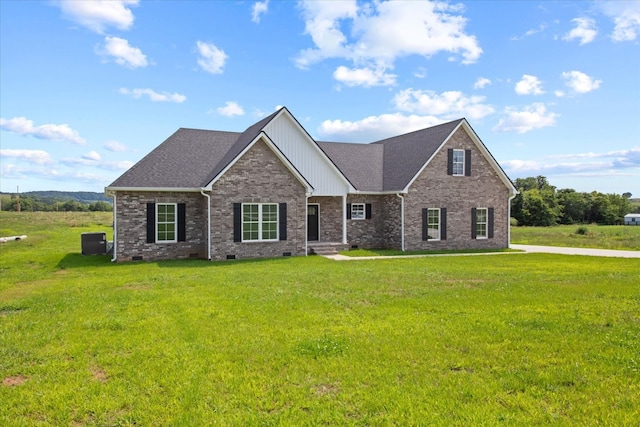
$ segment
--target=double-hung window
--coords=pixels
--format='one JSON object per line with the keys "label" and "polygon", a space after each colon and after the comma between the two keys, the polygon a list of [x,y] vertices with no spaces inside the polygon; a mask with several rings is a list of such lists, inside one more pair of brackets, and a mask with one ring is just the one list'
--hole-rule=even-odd
{"label": "double-hung window", "polygon": [[484,239],[488,238],[488,208],[476,208],[475,235],[476,239]]}
{"label": "double-hung window", "polygon": [[452,167],[454,176],[465,176],[465,151],[461,149],[454,149],[453,152]]}
{"label": "double-hung window", "polygon": [[427,212],[427,240],[440,240],[441,236],[441,221],[440,212],[441,212],[439,208],[429,208]]}
{"label": "double-hung window", "polygon": [[252,204],[242,204],[242,241],[274,241],[278,240],[278,204],[271,204],[256,203]]}
{"label": "double-hung window", "polygon": [[177,241],[176,231],[177,229],[177,203],[158,203],[156,206],[156,242],[166,242],[168,243]]}
{"label": "double-hung window", "polygon": [[366,218],[365,211],[365,204],[363,203],[352,203],[351,206],[351,219],[356,220],[363,220]]}

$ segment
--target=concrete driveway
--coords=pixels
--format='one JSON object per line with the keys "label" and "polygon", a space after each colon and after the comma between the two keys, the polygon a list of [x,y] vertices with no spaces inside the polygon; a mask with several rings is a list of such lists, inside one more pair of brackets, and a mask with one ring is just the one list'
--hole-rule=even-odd
{"label": "concrete driveway", "polygon": [[[524,245],[511,244],[509,248],[529,253],[545,253],[569,255],[580,255],[602,257],[636,258],[640,258],[640,251],[609,250],[603,249],[577,248],[544,246]],[[485,253],[473,253],[433,254],[385,256],[352,257],[338,254],[334,255],[323,255],[326,257],[338,261],[351,261],[377,259],[426,257],[443,256],[484,256],[497,255],[522,254],[522,252],[489,252]]]}
{"label": "concrete driveway", "polygon": [[525,245],[520,245],[512,244],[510,247],[517,250],[522,250],[528,253],[548,253],[570,255],[584,255],[589,256],[610,257],[633,258],[640,258],[640,251],[612,250],[602,249],[580,248],[560,247]]}

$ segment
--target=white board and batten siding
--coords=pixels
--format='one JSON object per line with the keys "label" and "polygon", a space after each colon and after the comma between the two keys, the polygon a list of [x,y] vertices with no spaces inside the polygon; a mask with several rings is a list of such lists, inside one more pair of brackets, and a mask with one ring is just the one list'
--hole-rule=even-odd
{"label": "white board and batten siding", "polygon": [[273,142],[308,181],[313,187],[313,196],[342,196],[347,194],[349,190],[349,183],[320,149],[317,145],[299,125],[284,112],[273,119],[263,130]]}

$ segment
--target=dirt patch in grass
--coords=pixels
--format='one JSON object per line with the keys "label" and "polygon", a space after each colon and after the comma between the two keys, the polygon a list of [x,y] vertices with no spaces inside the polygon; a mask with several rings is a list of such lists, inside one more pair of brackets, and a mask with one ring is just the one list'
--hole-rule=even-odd
{"label": "dirt patch in grass", "polygon": [[21,375],[14,375],[16,376],[12,376],[4,378],[1,385],[11,387],[20,385],[27,381],[29,378],[25,376]]}
{"label": "dirt patch in grass", "polygon": [[334,396],[338,394],[340,390],[338,386],[333,384],[320,384],[314,387],[314,392],[315,396],[319,397],[328,396]]}
{"label": "dirt patch in grass", "polygon": [[94,380],[95,380],[101,383],[105,383],[108,379],[108,375],[104,369],[98,366],[93,366],[90,368],[90,372]]}

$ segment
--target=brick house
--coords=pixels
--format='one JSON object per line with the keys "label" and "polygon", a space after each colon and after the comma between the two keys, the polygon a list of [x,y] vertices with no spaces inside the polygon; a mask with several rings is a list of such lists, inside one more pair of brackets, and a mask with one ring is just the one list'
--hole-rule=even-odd
{"label": "brick house", "polygon": [[240,133],[181,128],[104,190],[114,198],[114,261],[201,258],[216,260],[305,255],[330,248],[391,248],[404,250],[477,249],[505,248],[509,246],[510,201],[517,193],[515,187],[464,118],[429,128],[367,144],[316,142],[286,108],[282,108]]}

